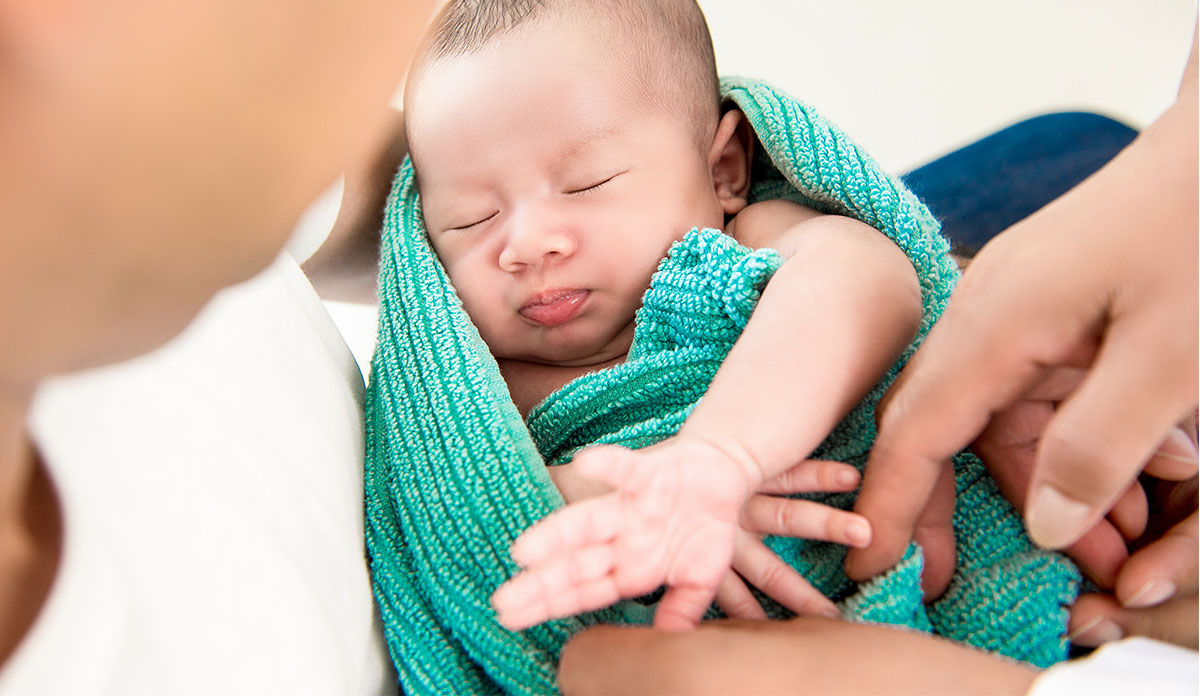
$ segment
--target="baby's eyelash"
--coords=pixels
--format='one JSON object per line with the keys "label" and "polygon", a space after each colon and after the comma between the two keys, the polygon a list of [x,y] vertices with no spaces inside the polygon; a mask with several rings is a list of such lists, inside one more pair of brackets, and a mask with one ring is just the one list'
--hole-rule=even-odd
{"label": "baby's eyelash", "polygon": [[498,213],[492,213],[492,214],[468,224],[447,228],[445,232],[457,232],[464,231],[485,223],[495,217]]}
{"label": "baby's eyelash", "polygon": [[599,189],[600,187],[616,178],[619,174],[615,174],[603,180],[589,186],[583,188],[567,191],[566,194],[573,195],[587,193]]}

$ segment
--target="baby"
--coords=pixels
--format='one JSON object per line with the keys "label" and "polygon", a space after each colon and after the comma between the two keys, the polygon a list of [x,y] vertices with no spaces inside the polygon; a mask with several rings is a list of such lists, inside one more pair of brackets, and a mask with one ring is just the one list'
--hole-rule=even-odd
{"label": "baby", "polygon": [[[921,294],[912,264],[895,244],[864,223],[777,199],[748,205],[753,134],[738,109],[722,111],[711,44],[702,14],[692,0],[563,0],[554,2],[452,3],[444,9],[410,75],[405,98],[407,136],[429,237],[466,309],[495,358],[522,415],[568,382],[625,362],[635,338],[635,318],[655,271],[671,247],[693,229],[722,230],[745,247],[774,249],[783,257],[746,327],[704,396],[675,436],[641,451],[599,447],[574,458],[573,466],[552,468],[568,502],[589,493],[587,479],[602,481],[617,490],[562,510],[519,539],[511,553],[526,570],[493,597],[502,624],[518,629],[668,586],[655,618],[658,626],[687,627],[699,621],[731,564],[740,511],[750,495],[806,458],[893,363],[911,340],[922,317]],[[869,541],[869,528],[860,517],[814,512],[814,528],[831,519],[829,538],[861,546]]]}

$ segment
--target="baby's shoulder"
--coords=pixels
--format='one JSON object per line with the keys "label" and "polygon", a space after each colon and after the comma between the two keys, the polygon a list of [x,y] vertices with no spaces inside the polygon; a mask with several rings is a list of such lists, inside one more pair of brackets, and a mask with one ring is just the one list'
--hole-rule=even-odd
{"label": "baby's shoulder", "polygon": [[773,199],[749,204],[734,216],[726,225],[726,232],[740,243],[751,248],[775,247],[780,237],[790,229],[803,222],[824,215],[811,208],[785,199]]}

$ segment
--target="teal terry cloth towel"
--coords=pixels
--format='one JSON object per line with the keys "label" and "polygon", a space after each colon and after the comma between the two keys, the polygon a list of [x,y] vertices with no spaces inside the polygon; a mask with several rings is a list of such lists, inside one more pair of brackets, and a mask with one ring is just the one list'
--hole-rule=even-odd
{"label": "teal terry cloth towel", "polygon": [[[639,622],[649,619],[649,609],[634,602],[513,633],[498,625],[488,603],[491,593],[517,570],[506,550],[519,533],[564,503],[547,475],[545,463],[510,398],[496,364],[465,313],[426,238],[410,163],[398,172],[386,211],[381,250],[379,337],[367,397],[365,485],[368,551],[374,589],[390,650],[406,690],[412,693],[556,693],[555,666],[564,641],[586,625],[601,622]],[[902,358],[906,360],[943,310],[958,275],[934,219],[915,197],[812,109],[762,83],[736,79],[723,82],[724,93],[746,114],[761,143],[753,171],[752,199],[789,198],[820,210],[855,217],[883,232],[908,254],[921,282],[925,315],[917,338]],[[922,616],[912,597],[859,593],[896,575],[919,576],[920,554],[912,550],[895,570],[842,597],[842,607],[851,617],[911,624]],[[872,408],[858,410],[831,435],[831,442],[873,437]],[[966,565],[989,544],[1008,544],[1003,536],[980,538],[981,548],[959,548],[960,565]],[[961,475],[959,510],[973,513],[977,486],[965,486]],[[860,443],[827,449],[830,455],[852,461],[864,451]],[[898,368],[898,364],[866,400],[874,405]],[[813,572],[784,550],[785,558],[806,572]],[[963,625],[967,636],[992,628]],[[823,590],[837,583],[818,580]],[[1029,622],[1045,620],[1030,611]]]}

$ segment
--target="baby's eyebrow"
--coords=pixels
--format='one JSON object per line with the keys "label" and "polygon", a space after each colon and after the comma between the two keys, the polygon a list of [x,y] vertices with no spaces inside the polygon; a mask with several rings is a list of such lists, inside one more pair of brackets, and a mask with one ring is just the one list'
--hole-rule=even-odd
{"label": "baby's eyebrow", "polygon": [[573,139],[565,143],[557,153],[556,158],[560,161],[565,161],[586,154],[589,150],[593,150],[618,134],[618,129],[610,127],[598,127],[585,131]]}

